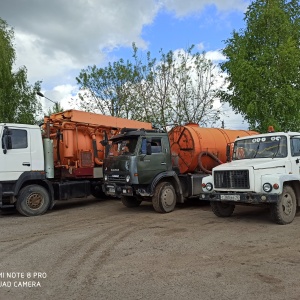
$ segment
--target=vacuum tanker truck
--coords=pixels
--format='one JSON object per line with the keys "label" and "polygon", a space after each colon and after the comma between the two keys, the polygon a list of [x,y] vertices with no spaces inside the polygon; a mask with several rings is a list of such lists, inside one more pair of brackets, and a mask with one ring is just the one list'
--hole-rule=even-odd
{"label": "vacuum tanker truck", "polygon": [[247,136],[257,134],[253,131],[220,129],[216,128],[202,128],[195,124],[188,124],[184,126],[176,126],[167,133],[160,132],[155,130],[122,130],[120,134],[114,136],[110,139],[111,143],[107,156],[104,161],[104,190],[106,194],[120,197],[123,204],[128,207],[138,207],[142,201],[151,201],[156,212],[167,213],[174,210],[176,203],[183,203],[187,198],[198,197],[202,189],[201,185],[203,177],[210,173],[213,167],[227,161],[227,157],[230,157],[230,146],[237,137]]}
{"label": "vacuum tanker truck", "polygon": [[55,200],[64,200],[92,195],[98,198],[105,195],[102,190],[103,176],[103,162],[105,147],[101,141],[110,138],[119,132],[121,128],[152,128],[150,123],[136,121],[74,110],[70,110],[45,117],[42,128],[34,125],[16,124],[0,124],[0,135],[2,143],[2,150],[0,154],[0,208],[14,205],[21,214],[28,216],[33,216],[43,214],[54,205]]}

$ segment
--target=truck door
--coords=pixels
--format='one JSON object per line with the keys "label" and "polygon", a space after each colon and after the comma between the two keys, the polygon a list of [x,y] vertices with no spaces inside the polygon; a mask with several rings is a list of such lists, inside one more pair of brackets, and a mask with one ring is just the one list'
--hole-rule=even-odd
{"label": "truck door", "polygon": [[291,147],[291,151],[292,161],[291,159],[292,165],[292,170],[293,174],[295,174],[300,175],[300,136],[292,136],[290,140]]}
{"label": "truck door", "polygon": [[[158,174],[167,170],[167,155],[166,146],[162,142],[162,138],[153,138],[147,142],[146,138],[143,138],[140,153],[137,159],[137,170],[138,174],[139,184],[147,184],[151,183],[154,177]],[[148,147],[148,151],[147,150]]]}
{"label": "truck door", "polygon": [[27,128],[23,128],[3,127],[1,137],[2,144],[2,148],[0,151],[0,181],[17,180],[22,173],[26,171],[31,171],[31,165],[30,142],[30,135]]}

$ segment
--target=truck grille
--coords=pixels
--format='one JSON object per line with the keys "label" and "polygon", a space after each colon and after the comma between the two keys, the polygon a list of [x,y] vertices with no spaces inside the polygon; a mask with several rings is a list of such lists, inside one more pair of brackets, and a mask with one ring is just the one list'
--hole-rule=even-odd
{"label": "truck grille", "polygon": [[215,171],[214,174],[214,184],[215,188],[222,188],[241,189],[248,189],[250,188],[249,179],[249,171],[247,170],[234,170],[230,171]]}
{"label": "truck grille", "polygon": [[114,182],[112,183],[121,182],[125,182],[125,175],[108,175],[108,182]]}

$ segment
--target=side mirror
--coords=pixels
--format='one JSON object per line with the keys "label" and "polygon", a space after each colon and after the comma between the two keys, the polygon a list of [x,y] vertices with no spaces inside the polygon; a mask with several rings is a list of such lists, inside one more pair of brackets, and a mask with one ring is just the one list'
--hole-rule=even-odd
{"label": "side mirror", "polygon": [[152,154],[151,143],[149,143],[147,142],[146,154],[149,155],[151,155]]}
{"label": "side mirror", "polygon": [[6,154],[8,149],[12,149],[12,145],[11,132],[7,126],[4,127],[4,128],[2,140],[3,152],[5,154]]}
{"label": "side mirror", "polygon": [[226,154],[227,162],[230,162],[231,158],[230,155],[230,151],[231,145],[229,142],[226,147]]}
{"label": "side mirror", "polygon": [[104,139],[101,141],[100,142],[102,146],[107,146],[108,144],[108,137],[106,132],[104,130]]}
{"label": "side mirror", "polygon": [[6,154],[7,152],[7,150],[12,149],[12,140],[10,135],[4,135],[3,138],[3,153]]}
{"label": "side mirror", "polygon": [[108,156],[110,144],[109,146],[109,143],[107,134],[104,130],[104,138],[101,142],[100,140],[101,145],[105,148],[105,158]]}

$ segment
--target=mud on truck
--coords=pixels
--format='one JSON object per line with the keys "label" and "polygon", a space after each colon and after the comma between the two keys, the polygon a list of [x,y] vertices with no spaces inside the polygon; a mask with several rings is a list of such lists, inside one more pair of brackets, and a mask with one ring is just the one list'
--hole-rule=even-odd
{"label": "mud on truck", "polygon": [[208,174],[214,166],[226,161],[226,145],[233,142],[237,136],[248,136],[257,132],[248,131],[228,130],[213,128],[202,128],[195,124],[188,124],[184,126],[175,126],[169,133],[152,130],[125,130],[110,139],[111,145],[107,156],[104,161],[104,190],[107,195],[120,197],[123,204],[127,207],[138,207],[142,201],[151,201],[156,212],[167,213],[174,210],[176,203],[183,203],[187,198],[200,197],[202,178]]}
{"label": "mud on truck", "polygon": [[300,204],[300,133],[296,132],[275,132],[270,129],[271,132],[254,136],[240,138],[235,141],[234,144],[232,161],[214,168],[211,175],[203,179],[202,186],[203,191],[200,196],[201,199],[210,201],[212,210],[215,215],[219,217],[228,217],[232,215],[236,205],[251,205],[266,206],[270,209],[271,219],[278,224],[287,224],[292,222],[295,216],[297,208]]}

